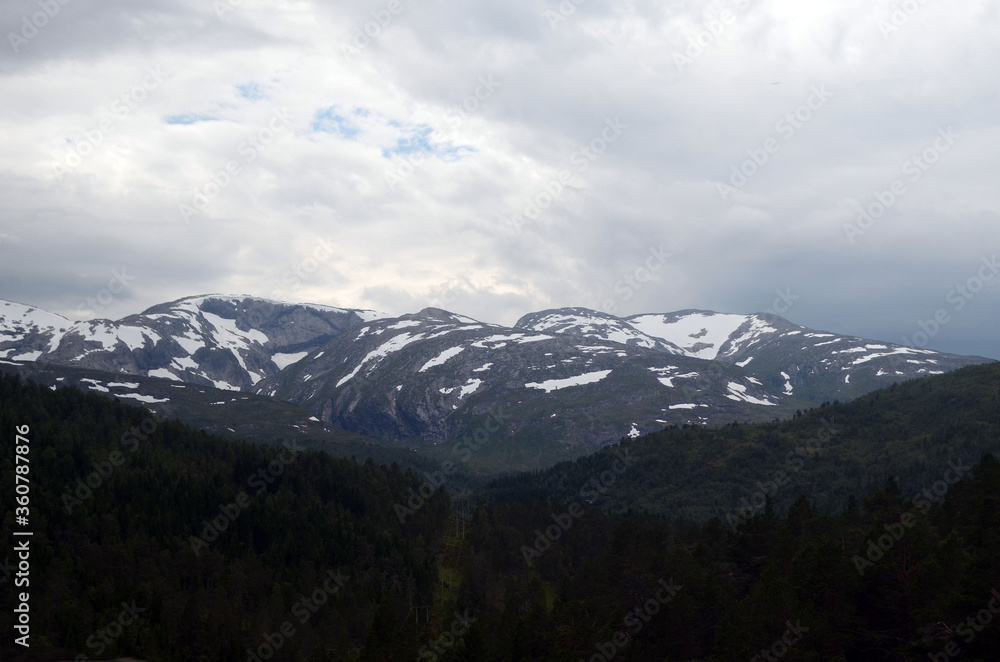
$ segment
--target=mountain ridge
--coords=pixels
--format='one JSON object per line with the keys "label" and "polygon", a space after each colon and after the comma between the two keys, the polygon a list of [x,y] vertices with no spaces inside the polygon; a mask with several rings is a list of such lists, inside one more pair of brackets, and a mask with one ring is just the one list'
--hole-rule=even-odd
{"label": "mountain ridge", "polygon": [[719,313],[697,309],[620,317],[583,308],[550,309],[526,314],[511,328],[432,307],[399,316],[316,304],[287,303],[247,296],[209,294],[180,298],[116,320],[74,322],[21,304],[0,301],[0,360],[84,368],[120,375],[136,375],[262,395],[301,406],[326,424],[449,460],[456,454],[454,442],[476,434],[491,417],[502,411],[506,424],[479,448],[469,464],[490,470],[533,469],[584,454],[611,442],[681,424],[712,425],[790,417],[795,411],[823,401],[851,399],[903,379],[942,373],[991,360],[978,357],[964,357],[813,330],[773,315]]}

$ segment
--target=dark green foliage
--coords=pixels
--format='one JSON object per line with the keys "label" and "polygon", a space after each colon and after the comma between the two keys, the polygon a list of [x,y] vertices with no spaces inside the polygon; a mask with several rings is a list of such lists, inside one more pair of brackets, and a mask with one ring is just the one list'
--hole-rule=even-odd
{"label": "dark green foliage", "polygon": [[[704,521],[714,516],[727,520],[758,492],[773,498],[775,510],[782,515],[794,501],[805,493],[820,511],[829,513],[842,511],[851,495],[869,494],[892,477],[906,495],[933,485],[949,467],[949,461],[973,463],[987,453],[1000,453],[1000,362],[960,369],[945,375],[909,381],[846,403],[828,403],[785,422],[710,428],[694,427],[672,428],[633,440],[624,440],[618,445],[573,462],[562,463],[544,471],[496,480],[480,492],[489,501],[553,496],[565,499],[579,499],[581,487],[612,465],[617,451],[627,453],[635,461],[601,496],[598,503],[613,513],[636,508],[663,516]],[[780,471],[787,476],[786,484],[770,489]]]}
{"label": "dark green foliage", "polygon": [[[31,563],[32,651],[62,649],[69,660],[79,652],[97,660],[128,654],[155,660],[245,660],[247,648],[257,648],[287,620],[297,631],[272,659],[297,660],[332,649],[344,651],[363,647],[375,625],[394,631],[400,645],[415,651],[422,634],[404,627],[411,599],[419,605],[429,603],[437,574],[432,550],[450,513],[450,499],[441,491],[401,525],[394,510],[421,481],[411,473],[306,450],[294,458],[290,452],[217,438],[176,422],[152,419],[147,411],[75,389],[49,389],[5,376],[0,379],[0,430],[5,431],[0,460],[5,503],[13,505],[15,425],[30,425],[32,559]],[[194,552],[191,542],[224,507],[237,501],[242,491],[250,504],[211,542]],[[117,618],[123,603],[135,600],[142,619],[107,646],[90,636]],[[64,499],[115,450],[125,458],[90,496],[70,503]],[[324,586],[328,571],[340,571],[351,579],[314,613],[299,601]],[[13,591],[3,590],[0,630],[12,634]],[[131,428],[143,429],[155,431],[137,444],[122,439]],[[0,548],[0,558],[15,559],[9,534]],[[2,643],[6,656],[16,653],[10,635]],[[5,530],[13,528],[13,512],[6,511]]]}
{"label": "dark green foliage", "polygon": [[[1000,369],[983,366],[873,394],[851,404],[829,404],[784,423],[669,430],[547,472],[494,482],[460,536],[447,494],[439,491],[401,525],[393,505],[406,503],[423,479],[409,471],[307,451],[283,465],[281,450],[217,438],[173,421],[155,420],[155,431],[130,453],[121,435],[150,414],[100,396],[0,379],[0,426],[9,439],[0,450],[0,469],[8,503],[13,503],[13,426],[31,425],[32,527],[32,659],[66,660],[81,652],[99,660],[128,654],[150,660],[244,660],[287,620],[297,629],[271,659],[278,660],[418,660],[497,662],[614,660],[750,660],[764,649],[781,650],[781,660],[839,661],[920,660],[953,646],[970,662],[993,660],[1000,647],[1000,612],[980,632],[967,623],[991,605],[1000,610],[1000,481],[1000,462],[984,452],[1000,443]],[[824,417],[840,426],[802,465],[792,481],[731,522],[717,504],[739,513],[738,498],[819,429]],[[117,449],[126,459],[69,514],[62,496]],[[244,491],[250,503],[219,537],[195,555],[189,540]],[[133,600],[147,612],[99,655],[87,641]],[[326,604],[303,613],[301,600],[322,585],[327,570],[341,570],[350,579]],[[707,498],[704,518],[665,518],[656,513]],[[2,592],[0,628],[12,633],[13,590]],[[453,640],[445,633],[459,612],[476,619]],[[282,467],[259,492],[247,478],[268,467]],[[462,578],[445,596],[438,570],[446,565]],[[410,617],[412,605],[434,605],[429,624]],[[22,659],[7,636],[2,644],[3,659]],[[9,536],[0,545],[0,559],[14,557]],[[949,460],[970,466],[958,483]],[[444,548],[454,550],[447,565],[437,559]]]}

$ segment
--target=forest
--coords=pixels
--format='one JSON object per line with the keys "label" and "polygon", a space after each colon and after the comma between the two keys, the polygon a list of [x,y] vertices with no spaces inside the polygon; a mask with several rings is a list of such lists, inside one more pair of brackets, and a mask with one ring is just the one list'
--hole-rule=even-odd
{"label": "forest", "polygon": [[[15,429],[29,427],[32,557],[30,589],[31,647],[14,645],[13,537],[3,537],[2,659],[58,661],[131,657],[147,660],[416,660],[513,662],[535,660],[901,660],[934,659],[993,660],[1000,647],[1000,464],[987,448],[997,448],[997,370],[971,368],[938,378],[906,383],[846,404],[830,404],[783,423],[706,429],[670,429],[538,474],[500,479],[481,492],[453,498],[442,486],[404,518],[397,511],[427,481],[421,471],[283,445],[268,446],[223,439],[103,396],[65,387],[54,390],[14,377],[0,377],[0,423],[9,441],[0,448],[6,532],[14,531]],[[814,454],[788,455],[820,431],[822,419],[837,425]],[[694,504],[702,497],[711,499],[705,508],[664,506]]]}

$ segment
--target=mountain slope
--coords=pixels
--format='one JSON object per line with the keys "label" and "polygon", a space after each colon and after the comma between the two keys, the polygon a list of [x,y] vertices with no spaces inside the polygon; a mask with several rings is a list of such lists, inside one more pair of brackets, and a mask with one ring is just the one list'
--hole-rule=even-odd
{"label": "mountain slope", "polygon": [[649,343],[658,342],[692,357],[741,367],[772,388],[815,402],[850,399],[901,380],[944,373],[964,366],[991,362],[985,358],[954,355],[811,330],[774,315],[739,315],[690,310],[664,314],[645,314],[621,318],[600,314],[603,324],[579,323],[590,318],[586,309],[569,308],[534,313],[521,318],[515,326],[525,330],[544,330],[610,341],[615,338],[642,337]]}
{"label": "mountain slope", "polygon": [[[627,434],[635,436],[673,423],[771,419],[789,414],[806,403],[759,383],[737,366],[724,366],[714,374],[703,374],[707,362],[635,345],[604,343],[581,337],[519,331],[478,323],[434,308],[417,314],[375,321],[338,337],[297,364],[257,385],[257,392],[304,405],[324,421],[374,437],[399,441],[450,457],[472,455],[471,462],[497,468],[535,468],[584,453]],[[444,444],[477,433],[485,439],[476,444]]]}
{"label": "mountain slope", "polygon": [[628,467],[600,497],[601,506],[618,513],[633,507],[661,515],[705,520],[714,516],[731,523],[749,503],[756,514],[763,512],[765,498],[771,498],[779,514],[803,494],[821,511],[836,512],[845,506],[850,495],[865,495],[894,478],[905,496],[936,486],[947,471],[953,477],[957,466],[972,466],[986,453],[1000,453],[1000,362],[899,384],[862,396],[854,401],[816,408],[786,422],[716,428],[673,428],[629,441],[573,462],[562,463],[539,474],[498,480],[485,491],[492,500],[547,496],[579,500],[583,486],[613,465],[623,452],[631,459]]}
{"label": "mountain slope", "polygon": [[774,316],[725,314],[694,310],[620,318],[578,307],[526,314],[513,329],[481,322],[436,308],[394,318],[369,311],[277,302],[245,296],[204,295],[162,304],[118,321],[100,320],[74,323],[15,303],[0,307],[0,361],[23,360],[251,393],[294,403],[325,424],[486,470],[535,469],[578,456],[613,441],[683,424],[711,425],[785,418],[815,402],[849,399],[900,380],[940,373],[988,360],[950,355],[813,331]]}
{"label": "mountain slope", "polygon": [[275,373],[347,329],[379,316],[371,311],[350,310],[309,304],[288,304],[249,297],[205,295],[162,304],[117,321],[97,320],[75,323],[59,335],[53,334],[49,349],[34,358],[41,362],[76,366],[111,372],[158,377],[234,390],[248,390],[264,377]]}
{"label": "mountain slope", "polygon": [[0,358],[5,358],[22,361],[33,361],[45,353],[52,351],[58,344],[60,338],[73,323],[61,316],[15,302],[0,301]]}

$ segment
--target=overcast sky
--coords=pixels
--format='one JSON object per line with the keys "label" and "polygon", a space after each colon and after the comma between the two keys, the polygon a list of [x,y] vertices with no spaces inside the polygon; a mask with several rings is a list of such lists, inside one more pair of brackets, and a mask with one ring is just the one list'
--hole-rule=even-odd
{"label": "overcast sky", "polygon": [[432,305],[507,325],[531,310],[579,305],[624,315],[695,308],[748,314],[769,309],[808,327],[1000,359],[1000,280],[992,261],[1000,251],[1000,95],[1000,3],[984,0],[962,2],[747,0],[687,2],[369,0],[365,2],[226,0],[5,0],[0,6],[0,137],[0,296],[75,318],[124,316],[160,302],[211,291],[407,313]]}

